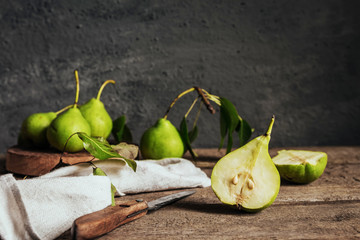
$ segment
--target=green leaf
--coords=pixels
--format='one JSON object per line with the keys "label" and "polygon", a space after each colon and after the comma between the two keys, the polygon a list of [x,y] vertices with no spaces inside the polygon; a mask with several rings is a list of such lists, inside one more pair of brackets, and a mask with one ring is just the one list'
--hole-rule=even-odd
{"label": "green leaf", "polygon": [[235,107],[230,101],[225,98],[221,97],[220,100],[221,105],[219,110],[224,112],[224,116],[227,123],[229,132],[233,132],[236,128],[239,120],[237,111]]}
{"label": "green leaf", "polygon": [[115,139],[118,143],[123,141],[128,142],[132,142],[132,135],[130,130],[126,124],[126,118],[124,114],[123,116],[121,116],[115,120],[114,119],[113,124],[112,133]]}
{"label": "green leaf", "polygon": [[190,139],[188,134],[188,130],[187,126],[186,119],[184,116],[180,124],[180,130],[179,132],[180,134],[186,149],[187,151],[188,149],[190,153],[193,158],[196,158],[197,156],[197,155],[193,150],[191,146]]}
{"label": "green leaf", "polygon": [[246,144],[250,138],[252,134],[253,130],[247,122],[239,116],[239,123],[236,130],[238,132],[239,138],[239,143],[240,147]]}
{"label": "green leaf", "polygon": [[220,97],[220,116],[221,132],[222,136],[221,147],[222,145],[224,136],[222,135],[227,132],[228,136],[227,151],[227,153],[231,152],[233,142],[232,135],[236,128],[239,122],[238,114],[236,109],[234,105],[228,100],[226,98]]}
{"label": "green leaf", "polygon": [[[105,172],[101,169],[97,167],[94,167],[93,170],[93,175],[103,176],[107,176]],[[115,206],[115,194],[117,191],[116,187],[111,183],[111,194],[112,202],[112,206]]]}
{"label": "green leaf", "polygon": [[106,141],[101,140],[89,136],[85,133],[81,132],[77,132],[78,137],[83,141],[83,143],[85,150],[89,152],[91,155],[100,160],[111,159],[120,160],[125,161],[135,172],[136,170],[136,163],[134,160],[126,158],[122,156],[116,151],[114,150],[110,144]]}
{"label": "green leaf", "polygon": [[190,130],[188,134],[189,136],[190,143],[195,142],[193,141],[197,138],[198,134],[198,128],[196,124],[191,131]]}
{"label": "green leaf", "polygon": [[225,118],[225,113],[224,111],[220,111],[220,130],[221,138],[219,148],[220,150],[223,146],[224,142],[227,132],[228,128],[226,119]]}
{"label": "green leaf", "polygon": [[77,134],[79,138],[83,141],[84,148],[92,155],[100,160],[103,160],[111,158],[119,157],[119,154],[115,151],[113,149],[110,144],[99,139],[88,136],[87,134],[82,132],[78,132]]}

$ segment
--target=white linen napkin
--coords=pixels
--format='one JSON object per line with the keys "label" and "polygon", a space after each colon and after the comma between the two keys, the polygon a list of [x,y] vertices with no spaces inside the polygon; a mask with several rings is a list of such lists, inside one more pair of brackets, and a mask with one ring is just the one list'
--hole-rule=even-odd
{"label": "white linen napkin", "polygon": [[[147,192],[182,188],[207,187],[211,185],[211,181],[203,171],[195,166],[191,161],[181,158],[166,158],[168,159],[156,160],[144,160],[136,161],[137,165],[137,169],[135,173],[125,162],[117,160],[106,160],[92,161],[95,165],[103,170],[111,180],[113,184],[117,189],[119,195],[131,194],[143,192]],[[89,162],[61,168],[42,176],[42,178],[48,178],[70,176],[87,176],[92,174],[93,167]]]}
{"label": "white linen napkin", "polygon": [[92,176],[93,166],[89,163],[84,163],[71,166],[62,167],[40,177],[24,180],[15,180],[11,174],[0,176],[0,239],[54,239],[70,228],[74,220],[82,215],[102,209],[111,204],[110,181],[117,189],[119,195],[173,189],[199,187],[209,187],[211,182],[207,175],[188,160],[180,158],[169,158],[161,160],[147,160],[137,161],[137,171],[135,172],[127,165],[121,161],[112,160],[94,161],[95,165],[103,170],[109,176]]}
{"label": "white linen napkin", "polygon": [[70,228],[75,219],[85,214],[100,210],[111,204],[111,186],[109,178],[101,176],[69,177],[40,179],[38,178],[23,180],[17,180],[10,174],[0,176],[0,238],[5,240],[20,239],[54,239]]}

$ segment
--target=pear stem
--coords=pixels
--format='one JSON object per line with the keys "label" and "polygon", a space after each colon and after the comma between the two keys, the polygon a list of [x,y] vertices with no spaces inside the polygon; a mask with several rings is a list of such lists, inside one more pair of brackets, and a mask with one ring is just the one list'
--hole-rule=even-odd
{"label": "pear stem", "polygon": [[189,93],[195,90],[194,86],[193,88],[188,89],[178,95],[172,102],[168,108],[163,118],[166,119],[167,119],[167,116],[169,112],[176,102],[178,100],[182,97],[188,93]]}
{"label": "pear stem", "polygon": [[219,97],[210,94],[205,90],[199,87],[193,86],[195,87],[189,88],[191,89],[186,90],[178,95],[173,101],[168,108],[163,118],[166,119],[169,112],[176,102],[178,100],[185,95],[195,90],[197,91],[199,96],[202,98],[202,102],[207,106],[207,109],[211,112],[209,113],[215,114],[215,110],[210,103],[209,99],[210,100],[214,101],[216,104],[220,105],[220,102]]}
{"label": "pear stem", "polygon": [[196,115],[193,125],[193,129],[194,129],[196,125],[200,115],[201,109],[203,105],[201,104],[204,102],[200,102],[199,108]]}
{"label": "pear stem", "polygon": [[104,82],[100,88],[98,92],[97,97],[97,98],[95,99],[100,100],[101,95],[103,90],[105,86],[109,83],[115,84],[115,81],[113,80],[108,80]]}
{"label": "pear stem", "polygon": [[273,115],[268,129],[265,135],[266,136],[270,136],[271,134],[275,119],[275,116]]}
{"label": "pear stem", "polygon": [[69,105],[65,107],[54,113],[57,115],[58,115],[67,110],[71,108],[72,106],[73,108],[73,105]]}
{"label": "pear stem", "polygon": [[198,99],[197,97],[193,102],[185,115],[185,118],[187,118],[187,117],[193,108],[196,103]]}
{"label": "pear stem", "polygon": [[75,101],[73,107],[76,108],[77,108],[78,101],[79,97],[80,86],[79,81],[78,70],[75,70],[75,74],[76,86],[76,92]]}
{"label": "pear stem", "polygon": [[221,106],[220,98],[218,96],[214,95],[213,95],[209,93],[204,89],[202,89],[202,92],[204,92],[207,99],[211,100],[212,101],[218,105],[219,106]]}
{"label": "pear stem", "polygon": [[211,104],[210,105],[209,99],[205,96],[204,92],[201,88],[197,87],[194,87],[198,93],[199,95],[202,99],[202,100],[206,106],[208,110],[209,110],[211,114],[215,114],[215,110]]}

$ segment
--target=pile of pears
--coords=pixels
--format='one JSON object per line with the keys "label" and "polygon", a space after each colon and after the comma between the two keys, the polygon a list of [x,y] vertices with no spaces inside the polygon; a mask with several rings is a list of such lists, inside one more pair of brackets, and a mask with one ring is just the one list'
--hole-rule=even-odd
{"label": "pile of pears", "polygon": [[[234,151],[230,151],[215,164],[211,177],[211,186],[215,194],[221,202],[249,212],[256,212],[266,208],[274,202],[279,192],[281,178],[292,182],[304,184],[312,182],[321,176],[327,164],[327,153],[298,150],[282,150],[272,159],[269,154],[268,148],[275,117],[273,116],[266,133],[253,139]],[[57,112],[37,113],[31,115],[23,121],[18,139],[19,145],[45,148],[49,146],[63,152],[77,152],[83,150],[84,144],[76,133],[81,132],[96,138],[107,139],[112,132],[117,142],[125,141],[132,142],[131,130],[126,126],[126,117],[122,116],[113,121],[106,110],[104,104],[99,100],[105,86],[110,83],[115,84],[113,80],[106,80],[100,88],[96,98],[92,98],[83,105],[78,106],[79,90],[79,76],[75,70],[76,88],[75,102]],[[175,126],[168,120],[166,114],[163,118],[159,118],[154,125],[146,130],[143,134],[140,141],[140,151],[143,159],[150,159],[179,158],[189,149],[183,136]],[[211,100],[221,105],[220,99],[207,93]],[[179,95],[170,106],[167,113],[179,97],[194,90],[190,89]],[[235,114],[231,120],[236,123],[241,119],[234,110]]]}
{"label": "pile of pears", "polygon": [[[79,83],[78,71],[75,71],[76,87],[76,94],[74,104],[68,106],[57,112],[34,113],[27,117],[22,123],[20,133],[18,137],[18,145],[21,146],[43,148],[48,148],[49,146],[60,151],[69,152],[78,152],[84,149],[83,142],[75,133],[82,132],[92,137],[107,139],[113,130],[113,122],[103,103],[100,99],[103,90],[106,85],[110,83],[115,84],[115,80],[108,80],[104,82],[100,88],[96,98],[92,98],[84,104],[80,106],[78,105],[79,91],[80,90]],[[131,138],[131,133],[127,132],[130,137],[127,139]]]}

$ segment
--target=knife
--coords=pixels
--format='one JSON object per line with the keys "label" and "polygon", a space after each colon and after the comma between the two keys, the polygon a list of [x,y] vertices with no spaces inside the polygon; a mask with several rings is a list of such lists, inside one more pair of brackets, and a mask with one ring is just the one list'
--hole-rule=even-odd
{"label": "knife", "polygon": [[149,202],[140,199],[121,202],[115,206],[110,206],[104,209],[82,216],[75,220],[72,226],[71,233],[73,239],[81,240],[86,239],[91,239],[105,234],[122,225],[146,215],[148,211],[154,211],[164,206],[191,195],[195,193],[195,190],[191,190],[187,191],[184,191],[168,195]]}

